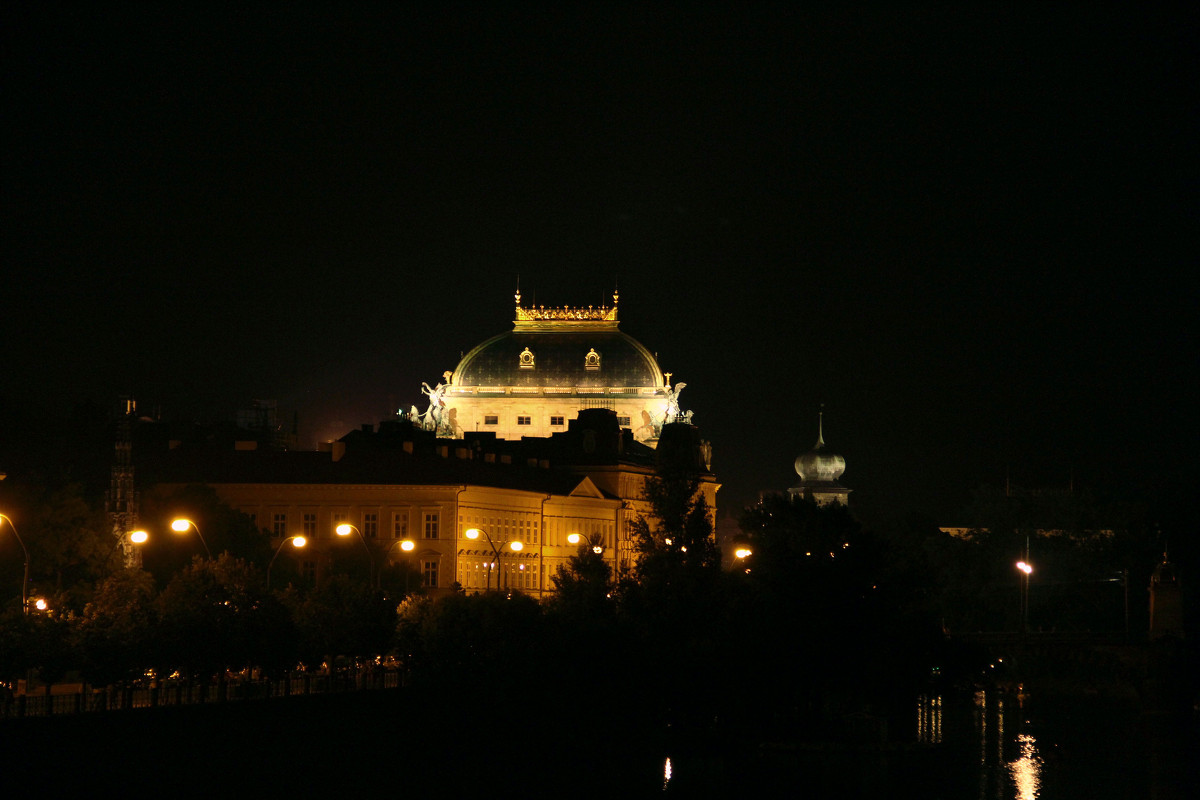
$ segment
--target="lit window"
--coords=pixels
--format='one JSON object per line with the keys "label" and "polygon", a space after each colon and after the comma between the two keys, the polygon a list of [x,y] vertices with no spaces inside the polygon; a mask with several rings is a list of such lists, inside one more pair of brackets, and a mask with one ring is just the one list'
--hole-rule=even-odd
{"label": "lit window", "polygon": [[628,416],[618,416],[617,419],[619,426],[631,426],[631,418]]}
{"label": "lit window", "polygon": [[437,588],[438,584],[438,562],[435,560],[422,560],[422,586],[426,588]]}
{"label": "lit window", "polygon": [[281,538],[287,535],[287,514],[277,513],[273,515],[273,523],[272,532],[274,537]]}
{"label": "lit window", "polygon": [[531,416],[519,415],[517,418],[517,425],[522,426],[526,426],[531,425]]}
{"label": "lit window", "polygon": [[428,512],[424,514],[424,538],[429,539],[438,539],[439,515],[437,512]]}
{"label": "lit window", "polygon": [[565,420],[564,416],[560,416],[552,415],[550,418],[550,426],[561,426],[565,424]]}
{"label": "lit window", "polygon": [[484,415],[484,425],[498,425],[498,415]]}
{"label": "lit window", "polygon": [[365,538],[378,538],[378,513],[365,513],[363,516],[363,524],[362,529]]}

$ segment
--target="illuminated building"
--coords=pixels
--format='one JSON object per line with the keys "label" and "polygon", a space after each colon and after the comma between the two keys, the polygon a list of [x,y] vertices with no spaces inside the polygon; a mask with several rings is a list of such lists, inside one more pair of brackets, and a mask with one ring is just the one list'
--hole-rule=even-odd
{"label": "illuminated building", "polygon": [[[436,387],[424,386],[429,408],[350,433],[321,452],[283,451],[266,442],[234,442],[232,447],[176,448],[157,459],[158,481],[166,484],[208,483],[225,503],[248,514],[276,545],[290,535],[303,535],[314,545],[304,555],[306,571],[319,580],[324,564],[354,543],[332,533],[339,522],[354,525],[373,556],[390,560],[411,559],[429,589],[448,592],[456,582],[469,592],[499,586],[538,596],[553,589],[551,577],[581,546],[598,547],[615,574],[632,563],[631,523],[647,511],[642,491],[660,453],[688,451],[702,475],[701,490],[715,520],[717,484],[710,471],[711,450],[678,404],[683,382],[673,385],[646,347],[617,329],[617,293],[610,308],[523,308],[518,290],[514,328],[474,347]],[[465,537],[472,528],[490,535],[500,558],[485,537]],[[409,552],[397,546],[407,538],[415,544]],[[506,546],[519,541],[519,553]],[[567,541],[577,533],[582,543]]]}
{"label": "illuminated building", "polygon": [[843,457],[828,450],[823,438],[823,411],[819,416],[817,441],[812,449],[796,458],[794,465],[796,471],[800,478],[800,482],[788,490],[790,495],[812,499],[819,505],[834,503],[848,505],[848,496],[851,490],[841,485],[837,480],[845,470],[845,461]]}
{"label": "illuminated building", "polygon": [[409,415],[427,428],[449,438],[473,432],[494,433],[498,439],[540,438],[565,430],[581,409],[603,408],[614,412],[621,427],[631,430],[635,440],[655,446],[664,424],[690,420],[690,415],[679,410],[678,396],[685,384],[670,385],[670,373],[662,373],[654,355],[643,345],[618,329],[618,294],[614,291],[612,307],[524,307],[518,290],[513,329],[486,340],[463,356],[454,370],[444,373],[444,382],[424,389],[430,400],[428,411],[419,415],[415,406]]}
{"label": "illuminated building", "polygon": [[[312,543],[302,558],[305,572],[318,581],[332,559],[343,557],[364,546],[333,534],[342,521],[357,527],[378,565],[405,559],[421,573],[423,586],[442,594],[457,583],[468,591],[481,591],[490,586],[518,590],[538,598],[554,588],[550,578],[581,546],[598,547],[614,572],[631,564],[630,524],[645,510],[641,492],[646,479],[654,473],[655,451],[619,427],[615,411],[595,409],[582,411],[563,431],[550,437],[507,441],[490,434],[468,434],[460,439],[442,439],[407,421],[392,421],[354,431],[321,452],[283,451],[237,447],[177,447],[148,460],[148,470],[161,485],[209,484],[224,503],[251,516],[276,546],[291,535],[303,535]],[[689,425],[673,424],[660,431],[662,441],[693,449],[699,466],[708,450]],[[706,472],[701,488],[710,507],[715,509],[718,483]],[[499,560],[484,538],[470,539],[464,534],[474,528],[487,532],[500,552]],[[406,553],[397,544],[409,538],[416,546]],[[582,545],[567,541],[573,533],[582,536]],[[520,541],[519,553],[505,546]]]}

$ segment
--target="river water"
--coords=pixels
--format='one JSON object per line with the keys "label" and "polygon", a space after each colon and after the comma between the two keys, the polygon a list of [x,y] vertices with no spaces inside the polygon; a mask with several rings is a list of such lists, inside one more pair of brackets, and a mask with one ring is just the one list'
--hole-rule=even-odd
{"label": "river water", "polygon": [[1131,703],[1089,698],[1054,699],[982,690],[971,696],[924,695],[915,701],[910,713],[890,721],[885,745],[817,744],[750,749],[738,756],[680,752],[663,759],[662,787],[667,795],[698,797],[730,795],[748,797],[884,798],[893,797],[958,800],[1192,800],[1200,796],[1200,723],[1195,715],[1150,715],[1141,713]]}

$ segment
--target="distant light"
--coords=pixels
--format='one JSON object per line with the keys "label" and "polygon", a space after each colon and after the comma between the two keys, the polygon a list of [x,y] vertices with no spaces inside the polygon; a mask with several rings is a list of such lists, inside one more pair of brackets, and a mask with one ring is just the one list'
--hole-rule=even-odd
{"label": "distant light", "polygon": [[130,533],[129,538],[132,543],[137,544],[142,544],[148,541],[149,536],[147,532],[143,530],[135,530]]}
{"label": "distant light", "polygon": [[1032,566],[1022,560],[1016,564],[1017,569],[1023,572],[1027,575],[1031,574],[1033,570]]}
{"label": "distant light", "polygon": [[602,554],[603,550],[602,546],[596,545],[591,548],[596,555]]}
{"label": "distant light", "polygon": [[335,533],[340,536],[346,536],[350,534],[353,528],[347,523],[343,523],[338,525],[335,529]]}
{"label": "distant light", "polygon": [[177,532],[186,532],[193,523],[189,520],[180,518],[173,521],[172,522],[170,527]]}
{"label": "distant light", "polygon": [[405,551],[412,551],[415,547],[415,543],[410,540],[403,540],[400,545],[400,548]]}
{"label": "distant light", "polygon": [[303,536],[293,536],[292,540],[293,547],[300,548],[304,547],[307,543],[307,539]]}
{"label": "distant light", "polygon": [[510,548],[514,551],[519,551],[523,550],[523,543],[518,541],[510,542]]}
{"label": "distant light", "polygon": [[464,534],[465,537],[471,539],[476,539],[480,536],[481,532],[478,528],[470,528],[465,531]]}
{"label": "distant light", "polygon": [[45,611],[48,606],[47,601],[43,598],[38,598],[35,602],[35,607],[40,611]]}
{"label": "distant light", "polygon": [[751,549],[744,547],[742,547],[735,550],[734,554],[736,558],[743,559],[749,557],[752,553]]}
{"label": "distant light", "polygon": [[582,537],[577,533],[573,533],[568,535],[567,539],[570,544],[577,544],[581,541]]}

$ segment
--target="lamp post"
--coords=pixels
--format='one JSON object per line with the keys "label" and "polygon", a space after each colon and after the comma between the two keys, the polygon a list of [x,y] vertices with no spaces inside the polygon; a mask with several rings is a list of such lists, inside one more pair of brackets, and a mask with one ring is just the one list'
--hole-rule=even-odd
{"label": "lamp post", "polygon": [[372,577],[375,571],[374,564],[374,558],[369,545],[366,541],[364,536],[359,528],[353,524],[342,522],[335,527],[335,533],[339,536],[344,537],[349,536],[352,531],[357,533],[368,555],[369,562],[368,583],[374,583]]}
{"label": "lamp post", "polygon": [[592,552],[598,555],[603,554],[603,549],[598,540],[594,541],[586,538],[582,535],[578,533],[572,533],[567,536],[568,543],[576,545],[581,544],[591,544],[591,548]]}
{"label": "lamp post", "polygon": [[[393,548],[399,547],[403,551],[407,553],[412,552],[415,548],[415,542],[410,539],[404,539],[392,542],[385,551],[383,555],[383,561],[377,574],[376,585],[376,589],[381,589],[382,570],[388,563],[388,556]],[[405,574],[406,582],[405,594],[408,595],[409,587],[409,578],[407,570]]]}
{"label": "lamp post", "polygon": [[1023,636],[1027,633],[1028,625],[1028,616],[1029,606],[1028,602],[1029,588],[1029,577],[1033,570],[1032,566],[1025,561],[1020,561],[1016,563],[1016,568],[1023,573],[1022,581],[1023,585],[1022,590],[1021,615],[1021,632]]}
{"label": "lamp post", "polygon": [[186,533],[190,528],[195,530],[209,558],[212,559],[212,554],[197,525],[189,519],[183,518],[178,518],[173,520],[170,527],[174,531],[178,533]]}
{"label": "lamp post", "polygon": [[11,518],[4,514],[0,513],[0,527],[6,519],[24,553],[24,573],[22,585],[22,606],[23,614],[28,614],[27,601],[27,595],[30,571],[30,561],[28,551],[20,537],[14,524]]}
{"label": "lamp post", "polygon": [[306,536],[298,535],[293,535],[282,540],[276,550],[268,566],[266,581],[267,589],[270,590],[271,576],[271,570],[275,561],[283,547],[290,540],[296,549],[304,547],[307,542]]}
{"label": "lamp post", "polygon": [[[500,550],[487,532],[481,529],[475,528],[470,528],[463,533],[465,537],[471,539],[478,539],[480,535],[484,536],[493,551],[495,558],[494,566],[498,569],[500,565]],[[509,541],[500,546],[506,547],[515,552],[520,552],[523,548],[523,543],[519,541]],[[491,569],[490,565],[487,577],[487,590],[490,590],[490,583]],[[500,579],[498,575],[497,582],[497,588],[500,589]]]}

